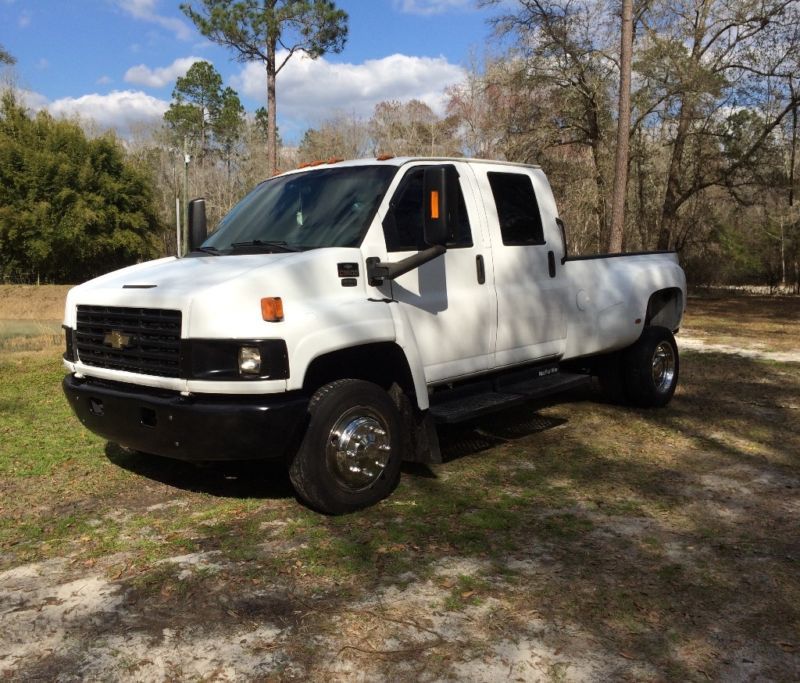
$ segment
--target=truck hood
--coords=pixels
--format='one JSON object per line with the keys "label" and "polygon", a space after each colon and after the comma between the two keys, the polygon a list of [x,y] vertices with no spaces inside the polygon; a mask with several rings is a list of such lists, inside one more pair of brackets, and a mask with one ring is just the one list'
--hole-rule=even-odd
{"label": "truck hood", "polygon": [[[64,322],[68,327],[75,327],[76,305],[91,305],[180,310],[183,315],[182,336],[208,338],[221,336],[265,338],[275,334],[274,324],[264,322],[261,316],[260,299],[264,297],[280,297],[295,315],[320,298],[333,305],[345,298],[364,297],[364,280],[361,251],[355,248],[324,248],[295,253],[207,256],[178,259],[173,257],[140,264],[107,274],[72,289],[68,294]],[[342,288],[337,263],[358,263],[361,274],[358,287]]]}
{"label": "truck hood", "polygon": [[[292,253],[260,254],[229,256],[190,257],[179,259],[174,257],[166,258],[135,265],[98,277],[80,286],[82,292],[130,289],[168,290],[171,296],[191,294],[195,294],[201,289],[215,286],[238,277],[250,271],[271,266],[285,259],[297,255]],[[156,295],[160,292],[152,292]]]}

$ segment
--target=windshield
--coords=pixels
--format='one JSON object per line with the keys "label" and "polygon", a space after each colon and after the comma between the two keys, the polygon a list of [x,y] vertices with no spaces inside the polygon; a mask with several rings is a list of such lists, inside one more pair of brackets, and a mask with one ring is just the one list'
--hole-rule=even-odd
{"label": "windshield", "polygon": [[202,245],[203,250],[231,253],[244,250],[275,251],[290,251],[323,247],[350,247],[359,245],[397,169],[393,166],[370,165],[316,170],[271,179],[260,184],[243,199],[222,219],[217,228]]}

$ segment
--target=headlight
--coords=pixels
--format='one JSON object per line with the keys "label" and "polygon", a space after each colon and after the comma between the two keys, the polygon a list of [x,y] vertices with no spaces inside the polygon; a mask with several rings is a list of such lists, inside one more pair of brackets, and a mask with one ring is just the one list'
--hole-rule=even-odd
{"label": "headlight", "polygon": [[259,375],[261,371],[261,353],[258,347],[244,346],[239,349],[238,359],[240,375]]}
{"label": "headlight", "polygon": [[285,340],[231,339],[186,339],[182,345],[182,376],[191,379],[211,381],[242,381],[284,379],[289,377],[287,346]]}

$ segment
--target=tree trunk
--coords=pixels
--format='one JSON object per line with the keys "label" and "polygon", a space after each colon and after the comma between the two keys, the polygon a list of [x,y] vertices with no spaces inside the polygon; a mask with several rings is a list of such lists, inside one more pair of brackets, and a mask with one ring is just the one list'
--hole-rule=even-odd
{"label": "tree trunk", "polygon": [[668,173],[665,197],[662,209],[657,248],[661,250],[670,249],[677,227],[678,213],[681,203],[680,197],[681,177],[683,170],[683,157],[688,134],[693,115],[693,108],[684,95],[681,106],[674,145]]}
{"label": "tree trunk", "polygon": [[620,58],[620,78],[615,172],[612,202],[611,226],[606,250],[610,253],[620,252],[622,248],[625,216],[625,203],[627,186],[631,116],[631,76],[632,62],[633,16],[632,0],[622,0],[622,24]]}
{"label": "tree trunk", "polygon": [[277,161],[277,134],[276,111],[276,64],[275,59],[276,45],[274,41],[270,41],[267,51],[268,58],[266,63],[267,77],[267,153],[268,172],[270,176],[278,170]]}
{"label": "tree trunk", "polygon": [[641,242],[640,250],[646,250],[650,247],[651,234],[647,219],[646,212],[645,177],[643,163],[644,145],[642,141],[641,128],[637,133],[638,142],[635,154],[636,166],[637,192],[637,215],[636,220]]}
{"label": "tree trunk", "polygon": [[606,240],[607,220],[607,207],[606,203],[607,187],[604,173],[602,133],[596,103],[592,98],[585,98],[585,113],[589,140],[595,171],[595,179],[597,195],[596,210],[598,224],[597,229],[596,251],[600,252]]}
{"label": "tree trunk", "polygon": [[783,216],[780,219],[780,246],[781,286],[786,286],[786,273],[785,250],[785,230]]}
{"label": "tree trunk", "polygon": [[[798,105],[796,101],[792,111],[792,127],[790,157],[789,180],[789,185],[788,204],[791,210],[794,204],[796,155],[798,136]],[[796,95],[793,83],[790,81],[789,85],[792,99],[795,100]]]}
{"label": "tree trunk", "polygon": [[605,177],[602,168],[602,142],[598,139],[594,139],[591,145],[592,154],[595,167],[595,179],[597,195],[596,211],[598,224],[597,245],[597,251],[601,252],[606,232],[607,220],[606,192],[607,190]]}
{"label": "tree trunk", "polygon": [[[796,159],[798,136],[798,105],[795,99],[796,95],[795,88],[791,79],[789,84],[791,97],[795,102],[792,112],[792,127],[789,178],[789,192],[788,196],[789,216],[789,221],[796,221],[793,210],[795,194],[795,177]],[[800,292],[800,273],[797,260],[794,261],[794,289],[795,293]],[[798,227],[793,225],[795,234],[797,233]],[[797,248],[795,244],[795,253]]]}

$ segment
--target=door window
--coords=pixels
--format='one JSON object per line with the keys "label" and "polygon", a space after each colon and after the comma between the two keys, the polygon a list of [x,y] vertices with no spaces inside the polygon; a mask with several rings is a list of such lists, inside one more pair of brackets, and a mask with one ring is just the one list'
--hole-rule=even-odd
{"label": "door window", "polygon": [[[424,167],[418,167],[406,173],[393,198],[389,212],[383,223],[384,233],[388,252],[419,251],[428,247],[424,240],[423,223],[424,200],[423,195],[423,183]],[[451,232],[447,244],[448,249],[473,246],[471,232],[464,197],[459,184],[458,191],[458,220],[451,227]]]}
{"label": "door window", "polygon": [[489,172],[488,177],[497,210],[503,244],[508,246],[523,245],[536,245],[545,243],[540,213],[531,179],[527,174],[513,173]]}

